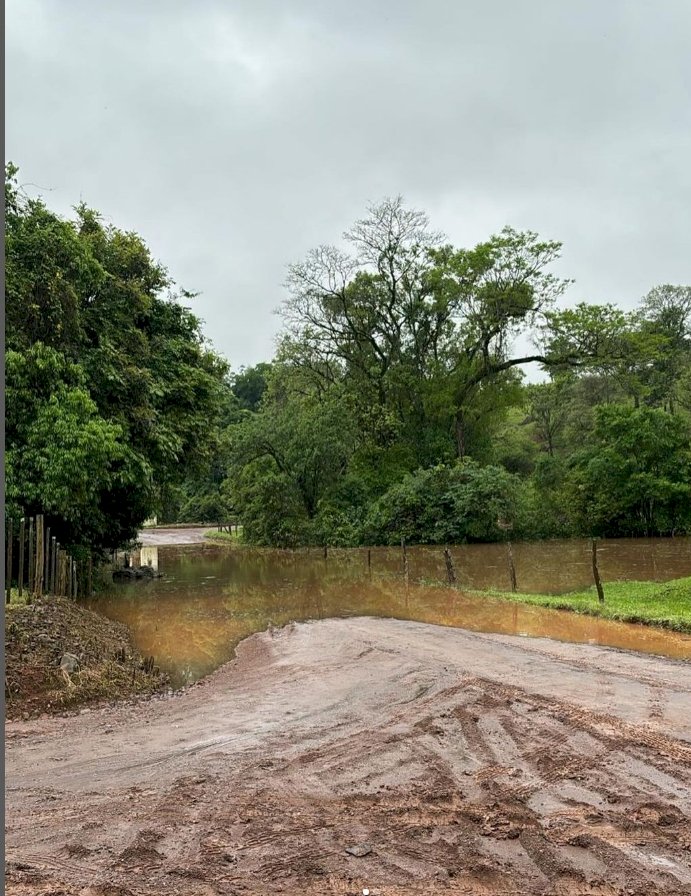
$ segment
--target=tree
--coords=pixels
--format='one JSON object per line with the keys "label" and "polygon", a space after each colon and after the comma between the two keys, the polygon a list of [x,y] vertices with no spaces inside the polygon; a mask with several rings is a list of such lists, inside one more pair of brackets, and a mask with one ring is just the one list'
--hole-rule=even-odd
{"label": "tree", "polygon": [[463,457],[467,452],[469,423],[479,412],[483,385],[501,383],[511,369],[531,361],[552,362],[542,354],[513,354],[512,341],[545,319],[549,309],[568,284],[545,270],[559,257],[560,243],[541,241],[534,232],[520,233],[509,228],[469,251],[443,245],[441,236],[431,230],[425,214],[405,208],[400,197],[370,207],[367,215],[343,235],[352,250],[350,254],[326,245],[310,252],[304,262],[291,266],[288,282],[289,296],[283,307],[287,343],[291,345],[293,361],[322,382],[342,381],[353,398],[356,414],[363,429],[370,407],[377,406],[380,416],[395,420],[394,437],[400,436],[419,448],[418,460],[427,463],[438,450],[439,437],[420,442],[419,433],[439,433]]}
{"label": "tree", "polygon": [[[193,297],[184,290],[176,292],[164,267],[153,260],[141,237],[103,224],[97,212],[80,205],[72,222],[55,215],[38,199],[28,199],[17,184],[17,168],[6,166],[6,303],[8,348],[15,353],[8,371],[8,489],[18,514],[41,509],[51,514],[51,527],[65,543],[89,545],[97,550],[116,547],[133,538],[144,519],[157,511],[163,491],[183,481],[187,472],[205,464],[214,448],[214,427],[226,389],[226,364],[205,344],[197,318],[181,303]],[[92,485],[82,481],[88,471]]]}
{"label": "tree", "polygon": [[266,363],[260,363],[252,367],[242,368],[232,379],[232,392],[236,397],[241,408],[252,411],[257,411],[267,387],[267,383],[271,370],[271,365]]}
{"label": "tree", "polygon": [[458,543],[468,541],[496,541],[502,538],[502,524],[512,523],[517,516],[520,485],[518,479],[500,467],[488,466],[483,467],[469,459],[452,465],[440,465],[410,474],[387,491],[371,508],[363,526],[362,539],[368,543],[396,544],[404,537],[409,543]]}
{"label": "tree", "polygon": [[648,400],[651,404],[664,407],[673,413],[679,404],[691,410],[688,387],[691,377],[691,287],[661,285],[650,291],[643,300],[642,307],[643,319],[642,330],[657,340],[656,351],[647,370]]}
{"label": "tree", "polygon": [[[323,400],[312,390],[304,391],[303,379],[288,368],[275,365],[259,412],[249,416],[229,430],[229,483],[227,487],[248,531],[262,543],[274,543],[271,538],[279,536],[282,543],[310,539],[310,530],[323,502],[345,472],[355,447],[355,435],[344,399],[335,392]],[[275,519],[276,514],[284,514],[285,520]]]}
{"label": "tree", "polygon": [[691,531],[691,451],[689,447],[689,426],[687,422],[660,409],[610,405],[598,407],[595,414],[596,422],[593,444],[575,456],[573,461],[572,492],[581,520],[582,529],[596,535],[660,535]]}

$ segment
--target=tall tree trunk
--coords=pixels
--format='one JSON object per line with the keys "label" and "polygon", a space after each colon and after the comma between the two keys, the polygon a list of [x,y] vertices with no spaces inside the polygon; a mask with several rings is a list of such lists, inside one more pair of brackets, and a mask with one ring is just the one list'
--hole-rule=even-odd
{"label": "tall tree trunk", "polygon": [[456,416],[455,425],[456,445],[457,455],[459,459],[464,459],[466,452],[466,441],[465,422],[463,412],[459,411]]}

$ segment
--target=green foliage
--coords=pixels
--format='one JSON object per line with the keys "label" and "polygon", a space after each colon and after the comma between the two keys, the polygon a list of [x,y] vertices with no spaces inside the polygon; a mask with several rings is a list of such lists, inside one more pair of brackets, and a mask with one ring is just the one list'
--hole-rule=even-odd
{"label": "green foliage", "polygon": [[[405,208],[400,198],[377,204],[343,236],[350,252],[323,245],[290,269],[283,312],[286,327],[273,368],[240,372],[233,389],[249,416],[231,428],[233,447],[228,483],[250,536],[265,542],[353,544],[365,542],[493,540],[502,537],[498,518],[518,537],[556,537],[583,534],[640,534],[688,530],[688,419],[691,376],[691,291],[686,287],[658,286],[635,312],[587,302],[565,310],[554,307],[567,284],[548,270],[559,256],[561,244],[509,228],[468,250],[445,245],[423,213]],[[524,387],[520,367],[538,361],[551,380]],[[517,337],[532,338],[535,352],[514,352]],[[474,462],[455,467],[455,459]]]}
{"label": "green foliage", "polygon": [[242,368],[232,379],[232,392],[236,397],[241,408],[251,411],[257,411],[266,390],[271,369],[271,365],[266,363],[260,363],[252,367]]}
{"label": "green foliage", "polygon": [[336,392],[323,399],[313,390],[305,392],[303,380],[288,368],[278,365],[273,371],[260,411],[247,417],[230,430],[228,449],[230,473],[228,487],[244,523],[248,539],[264,544],[290,545],[312,540],[317,536],[314,522],[324,501],[339,482],[353,453],[355,435],[347,405]]}
{"label": "green foliage", "polygon": [[[421,212],[405,208],[400,197],[377,204],[343,235],[347,251],[323,245],[289,269],[282,335],[275,359],[229,375],[225,364],[206,345],[197,319],[185,305],[193,294],[177,290],[139,236],[104,224],[98,213],[81,204],[68,222],[20,190],[15,166],[6,166],[7,497],[12,516],[43,511],[63,543],[107,549],[131,540],[143,519],[156,513],[162,520],[242,522],[246,541],[270,545],[441,542],[500,539],[510,527],[514,537],[653,534],[691,531],[691,287],[664,285],[652,289],[635,312],[587,302],[565,310],[555,306],[569,282],[550,273],[561,244],[508,228],[469,249],[449,246]],[[521,369],[537,362],[550,380],[525,386]]]}
{"label": "green foliage", "polygon": [[403,538],[410,543],[456,543],[468,541],[496,541],[501,539],[505,528],[512,525],[517,516],[520,486],[516,478],[502,468],[489,466],[483,467],[473,461],[467,460],[450,466],[442,465],[417,471],[390,488],[372,507],[364,523],[362,539],[368,543],[396,544]]}
{"label": "green foliage", "polygon": [[192,298],[188,293],[173,294],[166,270],[154,261],[140,237],[103,224],[96,212],[79,205],[74,222],[57,217],[39,200],[26,198],[17,184],[17,168],[6,166],[6,308],[8,360],[6,382],[7,489],[13,514],[45,512],[52,530],[64,544],[110,550],[133,538],[144,519],[159,511],[163,492],[171,492],[187,473],[208,465],[216,440],[214,424],[220,412],[226,366],[204,343],[198,320],[178,300]]}
{"label": "green foliage", "polygon": [[572,483],[574,500],[583,530],[590,529],[593,534],[620,535],[661,535],[691,531],[691,459],[689,422],[657,408],[635,408],[619,405],[596,407],[594,442],[575,456]]}

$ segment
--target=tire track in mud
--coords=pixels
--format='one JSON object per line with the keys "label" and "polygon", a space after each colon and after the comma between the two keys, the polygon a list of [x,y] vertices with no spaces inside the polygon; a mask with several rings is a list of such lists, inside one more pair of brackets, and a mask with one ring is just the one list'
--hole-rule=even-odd
{"label": "tire track in mud", "polygon": [[[62,890],[68,896],[90,886],[94,896],[106,896],[107,886],[136,894],[292,893],[361,893],[364,886],[389,896],[407,893],[614,895],[682,894],[691,891],[691,745],[675,736],[660,716],[644,724],[596,707],[601,668],[588,672],[593,688],[581,704],[560,696],[560,682],[580,656],[567,645],[563,662],[553,662],[551,651],[523,651],[483,635],[481,644],[493,644],[492,674],[475,674],[466,656],[443,651],[451,639],[432,626],[375,623],[389,637],[380,650],[371,634],[363,641],[358,622],[295,627],[289,635],[274,634],[264,669],[252,663],[245,679],[242,664],[216,679],[214,726],[220,713],[234,721],[224,733],[196,728],[209,711],[203,688],[174,708],[176,723],[189,711],[189,722],[175,734],[179,744],[155,744],[156,756],[136,756],[127,745],[136,739],[131,731],[117,743],[125,750],[109,754],[100,770],[109,790],[98,795],[60,789],[60,768],[55,769],[54,793],[23,778],[8,791],[8,894]],[[553,677],[555,697],[514,684],[521,654]],[[256,687],[261,734],[252,736],[240,707],[253,693]],[[153,722],[163,727],[172,707],[161,703],[151,708]],[[637,698],[641,685],[631,659],[625,677]],[[303,682],[319,676],[319,692],[311,704]],[[357,859],[344,850],[365,842],[371,852]],[[408,631],[424,642],[418,651],[413,637],[395,647],[399,633]],[[687,692],[691,676],[685,669],[675,695]],[[79,731],[88,749],[89,721],[81,720]],[[77,760],[71,762],[64,782],[73,781]],[[602,651],[603,666],[612,663],[611,652]],[[140,724],[141,714],[131,712],[131,725]],[[646,678],[656,664],[645,658]],[[229,687],[227,700],[217,687]]]}

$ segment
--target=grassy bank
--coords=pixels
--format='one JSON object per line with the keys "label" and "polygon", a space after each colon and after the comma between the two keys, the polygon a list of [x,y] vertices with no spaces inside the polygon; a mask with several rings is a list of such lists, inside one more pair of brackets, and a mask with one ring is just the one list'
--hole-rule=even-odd
{"label": "grassy bank", "polygon": [[234,532],[230,533],[226,531],[210,530],[204,533],[204,537],[209,540],[221,542],[229,544],[238,544],[242,543],[242,532],[238,533]]}
{"label": "grassy bank", "polygon": [[605,603],[599,604],[595,587],[582,591],[559,595],[501,592],[480,592],[484,595],[506,600],[571,611],[620,621],[655,625],[682,632],[691,632],[691,576],[663,583],[655,582],[616,582],[604,583]]}

